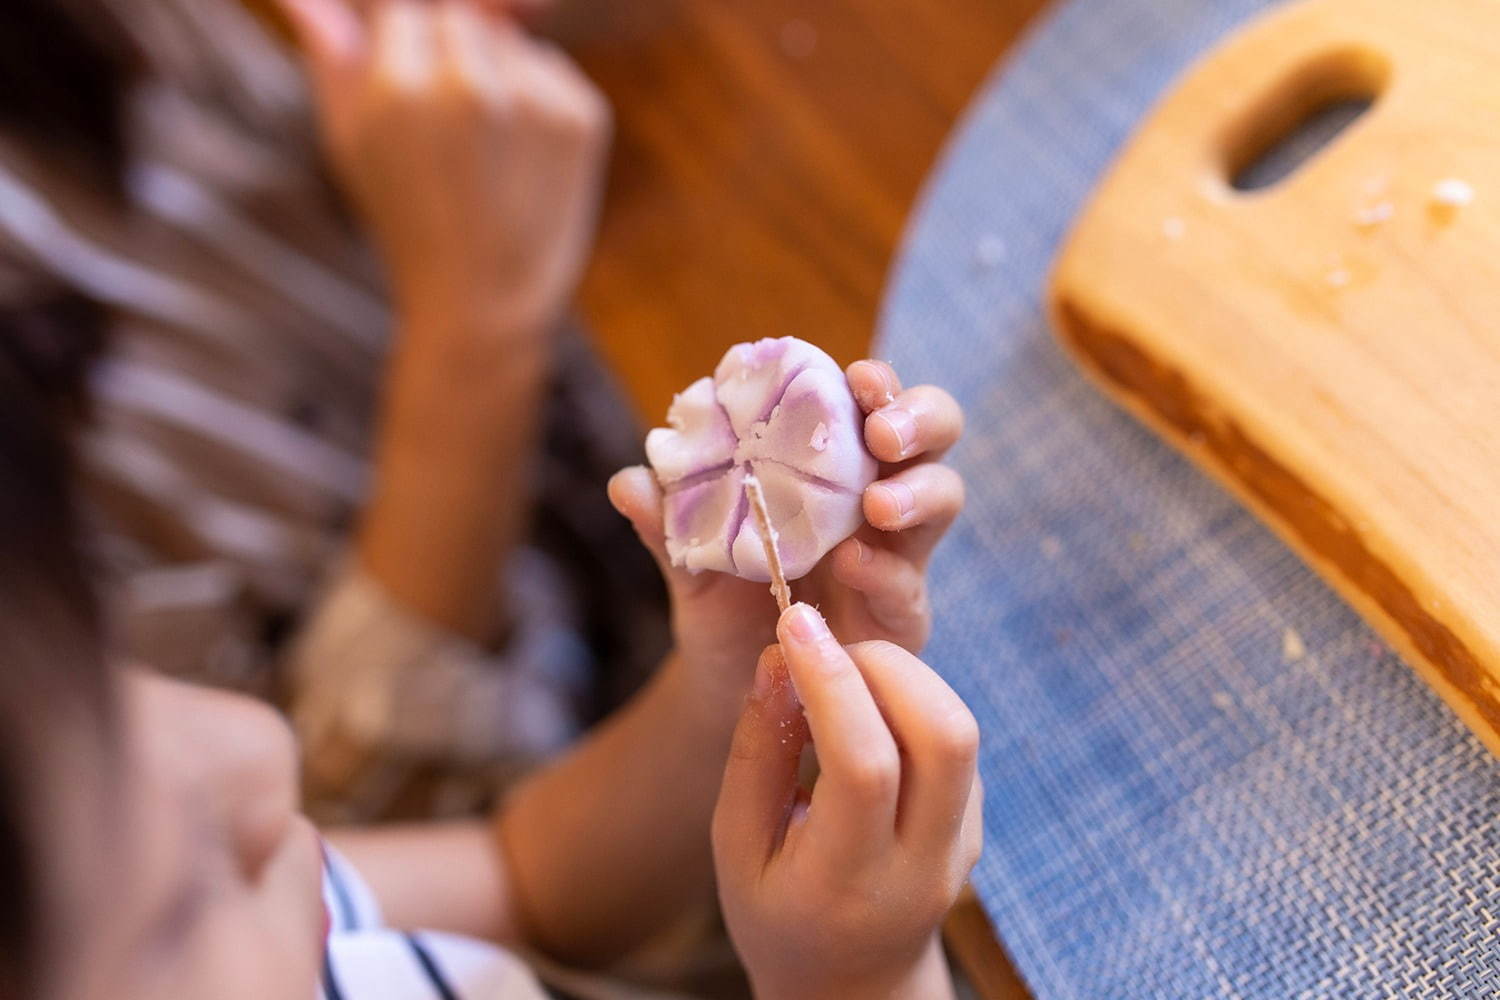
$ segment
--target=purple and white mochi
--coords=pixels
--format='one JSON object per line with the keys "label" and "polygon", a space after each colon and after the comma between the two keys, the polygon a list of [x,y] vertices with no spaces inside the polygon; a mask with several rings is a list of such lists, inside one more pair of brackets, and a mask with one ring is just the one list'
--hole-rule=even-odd
{"label": "purple and white mochi", "polygon": [[743,484],[750,473],[760,481],[786,579],[804,577],[826,553],[863,524],[862,492],[877,476],[877,463],[863,444],[863,418],[840,367],[822,350],[797,338],[787,337],[735,345],[724,355],[713,376],[700,379],[676,396],[667,414],[668,427],[652,429],[646,439],[646,454],[663,488],[666,546],[673,564],[692,571],[715,570],[762,582],[771,579],[763,545]]}

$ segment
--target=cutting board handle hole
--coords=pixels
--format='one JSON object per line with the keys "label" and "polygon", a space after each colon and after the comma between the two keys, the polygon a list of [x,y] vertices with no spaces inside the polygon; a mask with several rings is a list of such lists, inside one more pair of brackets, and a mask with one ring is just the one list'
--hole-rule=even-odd
{"label": "cutting board handle hole", "polygon": [[1226,171],[1232,188],[1242,192],[1262,191],[1280,184],[1339,139],[1346,130],[1371,110],[1385,85],[1389,66],[1383,57],[1364,49],[1342,49],[1323,54],[1282,78],[1227,129],[1222,138]]}

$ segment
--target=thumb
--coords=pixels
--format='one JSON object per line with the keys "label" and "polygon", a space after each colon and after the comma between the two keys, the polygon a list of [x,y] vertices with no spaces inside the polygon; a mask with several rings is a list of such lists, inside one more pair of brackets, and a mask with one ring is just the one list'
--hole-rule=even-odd
{"label": "thumb", "polygon": [[347,90],[348,75],[361,63],[366,46],[365,27],[358,13],[344,0],[276,0],[278,7],[291,25],[320,95],[326,100],[333,99]]}
{"label": "thumb", "polygon": [[759,873],[781,846],[799,801],[799,759],[809,736],[779,645],[765,648],[757,666],[755,682],[734,734],[713,823],[713,838],[716,856],[723,873]]}
{"label": "thumb", "polygon": [[673,566],[666,549],[663,516],[663,492],[653,472],[645,466],[632,466],[618,471],[610,480],[607,487],[609,499],[616,510],[630,521],[642,543],[650,552],[670,587],[675,590],[679,587],[684,571]]}

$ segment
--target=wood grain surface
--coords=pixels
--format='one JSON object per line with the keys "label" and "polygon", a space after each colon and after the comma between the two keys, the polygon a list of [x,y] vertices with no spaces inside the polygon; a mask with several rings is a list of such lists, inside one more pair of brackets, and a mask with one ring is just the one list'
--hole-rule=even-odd
{"label": "wood grain surface", "polygon": [[974,89],[1041,4],[1041,0],[947,0],[939,4],[897,4],[882,0],[759,0],[577,0],[560,9],[554,30],[610,97],[618,120],[615,153],[599,244],[581,294],[582,313],[647,419],[660,420],[672,393],[711,369],[729,344],[752,338],[793,334],[818,342],[845,364],[866,353],[888,268],[913,199],[944,139]]}
{"label": "wood grain surface", "polygon": [[[1500,158],[1500,6],[1466,0],[1309,0],[1257,22],[1192,70],[1127,147],[1078,224],[1053,274],[1053,311],[1064,340],[1105,389],[1238,494],[1372,623],[1496,753],[1500,750],[1500,535],[1493,511],[1500,484]],[[1289,176],[1262,191],[1238,192],[1228,180],[1296,119],[1333,98],[1373,97],[1371,109]]]}

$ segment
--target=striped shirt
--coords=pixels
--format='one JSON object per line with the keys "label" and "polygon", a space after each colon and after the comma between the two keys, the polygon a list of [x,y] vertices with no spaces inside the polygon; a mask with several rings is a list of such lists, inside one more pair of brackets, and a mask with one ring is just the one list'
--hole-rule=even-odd
{"label": "striped shirt", "polygon": [[[562,335],[540,472],[537,532],[498,582],[516,625],[503,647],[486,648],[444,631],[401,607],[345,555],[369,479],[369,450],[390,319],[371,253],[347,225],[321,173],[308,98],[293,58],[235,0],[106,0],[146,63],[125,104],[129,157],[123,202],[86,186],[15,136],[0,135],[0,311],[21,316],[54,301],[82,297],[107,316],[107,355],[92,376],[93,420],[80,446],[100,549],[114,581],[109,602],[126,654],[175,675],[272,698],[290,711],[306,748],[309,811],[324,822],[469,812],[491,798],[498,783],[563,746],[640,675],[663,646],[664,616],[651,565],[603,496],[607,473],[637,458],[635,425],[580,337]],[[600,664],[609,671],[605,698],[598,695]]]}
{"label": "striped shirt", "polygon": [[686,994],[645,987],[536,960],[536,971],[518,956],[487,942],[436,931],[404,931],[386,927],[374,895],[348,860],[332,848],[324,846],[323,898],[330,917],[330,932],[326,948],[318,1000],[691,1000]]}
{"label": "striped shirt", "polygon": [[329,848],[325,853],[323,893],[331,920],[319,1000],[545,1000],[550,996],[523,961],[511,954],[487,943],[454,935],[432,932],[403,932],[384,927],[376,899],[346,859]]}

